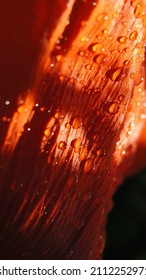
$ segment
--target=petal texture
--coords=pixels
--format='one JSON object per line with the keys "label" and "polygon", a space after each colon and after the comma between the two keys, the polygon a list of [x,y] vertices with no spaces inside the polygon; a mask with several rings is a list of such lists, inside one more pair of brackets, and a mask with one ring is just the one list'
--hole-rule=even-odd
{"label": "petal texture", "polygon": [[[104,248],[106,220],[112,205],[112,197],[117,187],[126,175],[130,172],[137,149],[139,140],[142,134],[145,128],[146,109],[145,86],[145,15],[145,1],[108,1],[103,0],[97,1],[57,1],[52,5],[51,1],[35,1],[31,6],[29,1],[22,1],[25,7],[17,5],[17,9],[24,18],[18,27],[19,18],[14,22],[12,31],[22,31],[24,42],[11,42],[11,37],[5,37],[6,27],[3,35],[8,49],[10,43],[11,51],[3,50],[4,56],[2,62],[6,61],[6,67],[3,73],[4,81],[2,85],[4,93],[2,97],[1,140],[1,170],[0,177],[1,193],[0,197],[1,209],[0,219],[1,233],[1,247],[0,258],[28,259],[100,259]],[[8,61],[9,55],[13,60],[13,53],[16,60],[17,79],[12,71],[13,67]],[[26,13],[24,7],[29,8],[33,12],[26,27]],[[24,51],[24,56],[17,54],[17,50]],[[8,7],[3,7],[5,12],[10,5],[10,1],[6,1]],[[5,84],[9,76],[10,83]],[[16,56],[21,57],[21,62]],[[29,34],[25,31],[31,30]]]}

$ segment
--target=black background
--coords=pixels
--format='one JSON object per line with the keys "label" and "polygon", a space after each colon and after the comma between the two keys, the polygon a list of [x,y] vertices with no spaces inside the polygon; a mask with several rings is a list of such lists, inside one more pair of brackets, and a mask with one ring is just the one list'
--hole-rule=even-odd
{"label": "black background", "polygon": [[108,260],[112,259],[123,260],[127,259],[146,260],[146,169],[132,177],[127,179],[122,186],[120,186],[116,193],[114,197],[114,206],[112,212],[110,213],[107,225],[107,241],[105,249],[103,258]]}

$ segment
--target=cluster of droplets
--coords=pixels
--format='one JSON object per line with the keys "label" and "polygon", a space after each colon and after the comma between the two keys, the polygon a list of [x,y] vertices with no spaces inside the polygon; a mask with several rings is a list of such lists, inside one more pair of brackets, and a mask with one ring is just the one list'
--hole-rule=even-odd
{"label": "cluster of droplets", "polygon": [[[132,67],[132,62],[129,58],[130,47],[133,46],[140,50],[141,48],[140,44],[137,39],[138,39],[138,30],[134,29],[133,30],[127,27],[126,31],[115,39],[111,33],[110,35],[109,28],[105,27],[108,16],[104,13],[100,13],[96,18],[96,24],[102,27],[102,23],[104,22],[103,28],[99,28],[98,33],[96,36],[95,42],[90,42],[91,38],[90,34],[82,35],[80,38],[81,45],[84,46],[77,53],[79,58],[83,60],[84,69],[87,71],[91,71],[98,66],[98,68],[106,66],[109,59],[109,51],[111,56],[112,56],[117,52],[124,56],[123,63],[121,58],[119,66],[112,67],[105,71],[105,79],[115,82],[123,81],[126,77],[128,72],[128,76],[135,85],[139,85],[143,81],[143,77],[137,77],[137,73],[133,71],[129,71]],[[85,169],[90,171],[90,164],[93,158],[88,158],[87,153],[88,155],[87,147],[82,146],[82,139],[79,137],[75,138],[69,143],[65,140],[61,138],[57,146],[59,150],[63,151],[67,149],[69,144],[73,150],[75,154],[79,153],[79,159],[82,160],[87,159],[89,164],[85,164]],[[119,112],[120,108],[120,104],[124,101],[125,96],[123,94],[119,94],[116,99],[116,101],[110,102],[110,98],[107,99],[105,108],[111,115],[115,115]],[[65,123],[65,128],[69,131],[72,129],[80,129],[84,123],[82,125],[82,119],[75,116],[71,121]],[[58,65],[62,65],[67,59],[61,49],[60,41],[59,40],[56,46],[56,54],[54,54],[55,60],[58,64]],[[143,5],[141,5],[139,1],[134,0],[130,2],[134,9],[134,13],[136,18],[143,17]],[[63,83],[64,82],[68,81],[70,85],[75,85],[77,81],[74,75],[68,78],[63,72],[59,74],[59,81]],[[115,41],[115,49],[111,50],[106,50],[104,40],[110,40],[111,43],[113,37]],[[93,89],[84,89],[83,85],[83,92],[89,95],[93,93]],[[48,127],[46,129],[47,133],[46,137],[50,137],[52,134],[52,128]],[[112,16],[114,20],[117,20],[119,16],[119,12],[114,11]],[[82,22],[82,28],[87,26],[87,22]],[[122,23],[123,27],[127,25],[127,23],[123,21]],[[84,85],[84,81],[82,79],[79,83]],[[89,63],[86,63],[86,59],[87,61],[90,56]],[[144,115],[141,115],[141,119],[144,119]],[[122,155],[126,154],[123,150]],[[80,80],[79,75],[78,76],[78,80]]]}

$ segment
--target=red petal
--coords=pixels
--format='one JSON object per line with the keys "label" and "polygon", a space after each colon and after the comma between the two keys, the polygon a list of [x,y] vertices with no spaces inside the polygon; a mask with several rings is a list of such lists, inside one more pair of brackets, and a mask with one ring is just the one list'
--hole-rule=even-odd
{"label": "red petal", "polygon": [[[0,254],[1,258],[78,259],[96,259],[101,257],[105,241],[105,227],[108,214],[111,208],[112,197],[117,185],[121,182],[131,166],[141,133],[145,125],[145,113],[144,68],[142,64],[144,60],[144,35],[145,18],[144,5],[129,1],[111,1],[107,3],[100,1],[69,1],[66,7],[65,1],[57,1],[52,8],[52,2],[43,0],[35,5],[30,6],[30,1],[24,1],[21,7],[18,2],[15,8],[8,2],[2,6],[4,12],[1,20],[6,21],[6,13],[10,8],[9,23],[12,19],[12,26],[2,29],[3,42],[2,51],[4,55],[1,61],[2,68],[1,79],[1,85],[4,93],[2,99],[1,175],[0,173],[1,193],[0,199],[1,207],[1,236],[2,242]],[[44,46],[38,61],[38,66],[36,70],[36,59],[38,52],[36,45],[44,31],[48,32],[48,36],[43,37],[42,42]],[[34,16],[34,20],[28,17],[25,11],[28,7]],[[33,79],[29,80],[32,64],[34,63]],[[9,27],[11,31],[8,38],[6,34]],[[16,10],[19,17],[15,18]],[[51,14],[50,22],[47,18]]]}

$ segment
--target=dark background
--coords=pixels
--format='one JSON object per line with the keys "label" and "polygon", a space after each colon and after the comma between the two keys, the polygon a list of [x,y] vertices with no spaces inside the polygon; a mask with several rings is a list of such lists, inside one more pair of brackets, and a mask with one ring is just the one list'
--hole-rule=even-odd
{"label": "dark background", "polygon": [[144,170],[130,178],[127,179],[122,186],[120,186],[116,193],[114,197],[114,207],[112,211],[109,216],[107,227],[107,241],[104,253],[104,259],[110,260],[111,259],[115,259],[121,260],[127,259],[146,260],[146,168]]}

